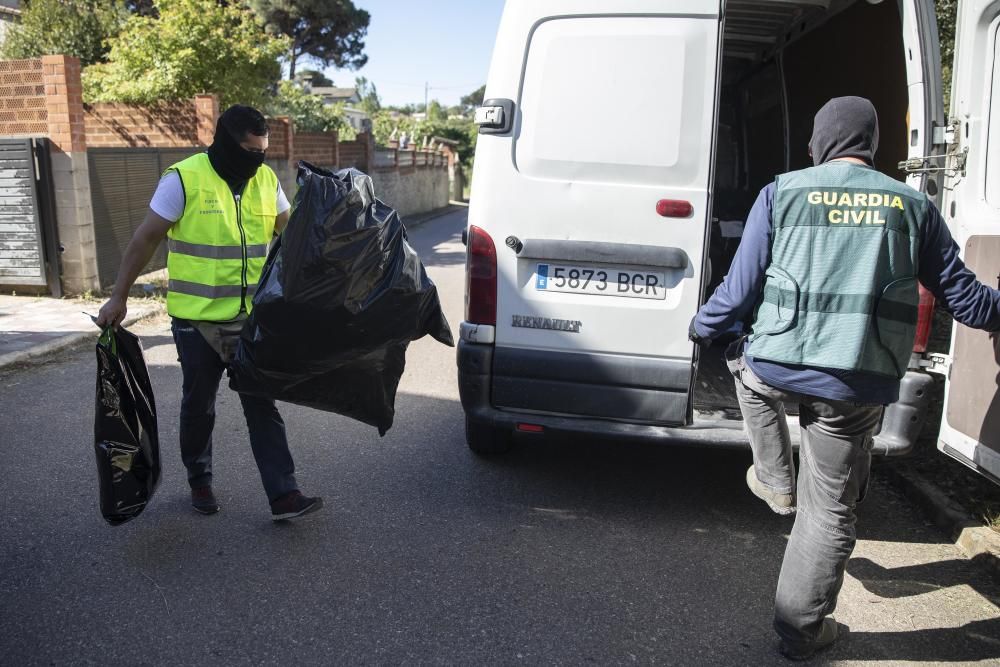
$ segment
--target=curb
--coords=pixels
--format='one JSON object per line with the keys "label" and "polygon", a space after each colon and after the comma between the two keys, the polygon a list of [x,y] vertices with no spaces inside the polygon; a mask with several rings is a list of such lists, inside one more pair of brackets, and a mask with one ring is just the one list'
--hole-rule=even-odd
{"label": "curb", "polygon": [[1000,581],[1000,534],[972,518],[967,511],[925,478],[902,462],[886,462],[877,469],[910,500],[916,504],[930,521],[943,530],[959,549],[972,560],[985,566],[995,580]]}
{"label": "curb", "polygon": [[[86,341],[94,339],[95,333],[87,331],[70,332],[63,336],[35,346],[33,348],[10,353],[0,356],[0,371],[15,365],[47,362],[50,355],[76,346]],[[127,327],[165,312],[165,308],[161,303],[125,317],[120,326]]]}

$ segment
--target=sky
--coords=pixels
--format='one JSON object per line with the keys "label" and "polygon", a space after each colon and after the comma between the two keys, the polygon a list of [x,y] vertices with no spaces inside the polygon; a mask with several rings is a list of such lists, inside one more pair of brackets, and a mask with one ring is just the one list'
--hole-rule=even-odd
{"label": "sky", "polygon": [[[503,0],[354,0],[356,6],[369,12],[371,18],[365,42],[368,63],[357,71],[329,68],[324,71],[336,86],[352,87],[356,76],[363,76],[375,84],[383,105],[403,105],[411,103],[423,103],[425,81],[430,87],[428,98],[447,106],[457,105],[460,98],[485,84],[494,41],[503,7]],[[314,64],[301,60],[297,68],[315,68]]]}

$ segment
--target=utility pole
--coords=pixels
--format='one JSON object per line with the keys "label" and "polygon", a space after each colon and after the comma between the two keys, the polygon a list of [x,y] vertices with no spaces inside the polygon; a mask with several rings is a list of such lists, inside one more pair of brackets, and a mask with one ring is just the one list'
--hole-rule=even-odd
{"label": "utility pole", "polygon": [[425,119],[429,119],[428,112],[428,100],[429,84],[425,80],[425,103],[424,107]]}

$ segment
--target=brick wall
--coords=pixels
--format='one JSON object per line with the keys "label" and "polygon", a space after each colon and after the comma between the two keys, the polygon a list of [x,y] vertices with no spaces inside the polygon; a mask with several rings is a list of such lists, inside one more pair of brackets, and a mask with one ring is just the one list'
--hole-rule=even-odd
{"label": "brick wall", "polygon": [[46,135],[48,131],[47,118],[46,96],[43,65],[40,59],[0,61],[0,135]]}
{"label": "brick wall", "polygon": [[316,166],[325,167],[337,166],[338,162],[337,148],[338,149],[337,133],[296,132],[294,136],[294,161],[304,160]]}
{"label": "brick wall", "polygon": [[269,135],[269,146],[267,152],[267,156],[269,160],[282,159],[287,160],[291,157],[293,150],[291,142],[292,136],[292,130],[290,120],[286,117],[276,118],[268,119]]}
{"label": "brick wall", "polygon": [[194,101],[163,104],[152,107],[144,107],[115,103],[84,104],[84,115],[87,146],[95,148],[116,147],[144,147],[171,148],[203,145],[199,134],[200,125],[197,108]]}
{"label": "brick wall", "polygon": [[82,95],[81,70],[80,62],[77,58],[61,55],[46,55],[41,58],[46,99],[47,121],[47,134],[57,151],[65,153],[84,153],[86,149]]}
{"label": "brick wall", "polygon": [[367,141],[363,139],[346,142],[341,142],[339,148],[340,154],[339,167],[343,168],[354,167],[366,172],[368,169],[368,164]]}

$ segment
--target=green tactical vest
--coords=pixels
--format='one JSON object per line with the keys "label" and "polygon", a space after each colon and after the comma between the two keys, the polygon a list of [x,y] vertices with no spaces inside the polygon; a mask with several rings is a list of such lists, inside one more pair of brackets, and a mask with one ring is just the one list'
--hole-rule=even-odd
{"label": "green tactical vest", "polygon": [[778,176],[773,204],[771,258],[749,340],[748,354],[754,358],[789,364],[865,372],[902,378],[910,360],[917,319],[919,239],[929,204],[925,195],[870,168],[845,162],[830,162],[819,166]]}
{"label": "green tactical vest", "polygon": [[234,319],[241,311],[250,312],[254,295],[266,258],[268,244],[272,238],[276,214],[277,177],[267,165],[261,166],[239,195],[234,195],[228,184],[214,171],[206,153],[200,153],[173,165],[167,171],[175,171],[181,178],[185,196],[185,208],[182,216],[168,231],[168,285],[167,308],[171,316],[194,321],[226,321]]}

